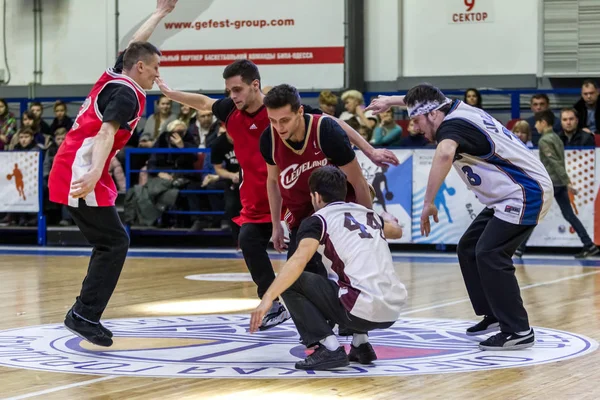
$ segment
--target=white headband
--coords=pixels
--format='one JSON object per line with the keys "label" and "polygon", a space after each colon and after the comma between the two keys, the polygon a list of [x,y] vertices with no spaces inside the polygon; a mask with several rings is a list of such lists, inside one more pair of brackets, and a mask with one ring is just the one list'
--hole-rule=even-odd
{"label": "white headband", "polygon": [[452,102],[452,99],[447,98],[441,103],[438,101],[428,101],[420,103],[416,103],[415,105],[411,107],[409,105],[408,110],[409,118],[413,118],[420,115],[424,115],[432,111],[437,110]]}

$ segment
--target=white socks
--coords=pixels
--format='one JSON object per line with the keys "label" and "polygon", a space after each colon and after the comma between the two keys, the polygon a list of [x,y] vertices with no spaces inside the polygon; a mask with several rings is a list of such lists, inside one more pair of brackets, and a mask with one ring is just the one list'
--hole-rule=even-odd
{"label": "white socks", "polygon": [[319,342],[323,345],[330,351],[336,351],[340,346],[339,342],[336,336],[334,335],[330,335],[323,339],[319,341]]}
{"label": "white socks", "polygon": [[361,344],[368,343],[368,335],[366,334],[353,334],[352,345],[355,347],[357,347],[361,345]]}
{"label": "white socks", "polygon": [[531,327],[529,330],[520,332],[517,332],[515,333],[521,336],[527,335],[531,333]]}

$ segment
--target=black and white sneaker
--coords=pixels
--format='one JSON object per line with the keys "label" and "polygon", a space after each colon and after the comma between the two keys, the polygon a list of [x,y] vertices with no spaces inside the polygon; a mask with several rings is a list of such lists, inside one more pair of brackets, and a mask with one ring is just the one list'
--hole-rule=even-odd
{"label": "black and white sneaker", "polygon": [[466,333],[467,336],[474,336],[481,335],[494,332],[500,330],[499,321],[493,316],[484,316],[483,320],[471,327],[467,328]]}
{"label": "black and white sneaker", "polygon": [[535,336],[532,328],[530,332],[524,335],[520,335],[516,333],[511,333],[501,332],[480,343],[478,347],[482,350],[501,351],[524,349],[533,346],[535,342]]}
{"label": "black and white sneaker", "polygon": [[272,306],[268,313],[264,316],[261,324],[259,327],[259,331],[264,331],[272,328],[282,323],[291,318],[289,311],[278,301],[274,301]]}
{"label": "black and white sneaker", "polygon": [[577,253],[575,256],[576,259],[582,259],[599,254],[600,250],[596,245],[592,244],[591,246],[585,247],[583,248],[581,252]]}

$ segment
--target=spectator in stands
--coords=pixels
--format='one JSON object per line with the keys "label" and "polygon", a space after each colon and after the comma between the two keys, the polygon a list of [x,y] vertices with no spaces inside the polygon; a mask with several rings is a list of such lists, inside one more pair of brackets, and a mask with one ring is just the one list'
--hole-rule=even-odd
{"label": "spectator in stands", "polygon": [[209,109],[207,110],[198,110],[196,113],[196,117],[194,121],[194,127],[192,132],[199,148],[210,148],[218,135],[220,124],[213,115],[212,111]]}
{"label": "spectator in stands", "polygon": [[185,122],[190,128],[190,122],[192,118],[196,116],[196,111],[194,110],[190,107],[184,104],[180,104],[180,111],[177,117],[177,119],[182,121]]}
{"label": "spectator in stands", "polygon": [[466,90],[463,101],[467,104],[474,107],[482,109],[482,98],[480,93],[477,89],[473,88],[470,88]]}
{"label": "spectator in stands", "polygon": [[577,111],[579,119],[578,125],[578,129],[588,133],[596,134],[599,132],[600,116],[600,106],[598,102],[598,96],[599,96],[597,84],[591,80],[584,80],[581,91],[581,99],[572,107]]}
{"label": "spectator in stands", "polygon": [[370,111],[365,111],[364,100],[363,94],[356,90],[348,90],[343,93],[341,97],[344,103],[346,111],[340,115],[339,119],[346,120],[353,118],[357,119],[360,125],[364,125],[374,129],[378,122],[376,116]]}
{"label": "spectator in stands", "polygon": [[[224,125],[221,125],[218,136],[211,147],[211,158],[215,172],[221,178],[217,182],[212,184],[213,187],[224,190],[224,203],[225,217],[228,225],[231,229],[234,243],[238,243],[239,226],[231,221],[240,214],[241,206],[239,190],[240,182],[240,168],[233,147],[233,142],[231,138],[227,133]],[[211,196],[211,207],[215,210],[217,198]]]}
{"label": "spectator in stands", "polygon": [[67,108],[66,104],[60,100],[57,100],[54,105],[54,109],[55,117],[50,127],[50,132],[53,137],[56,130],[60,128],[65,128],[67,132],[70,130],[73,124],[73,120],[66,114]]}
{"label": "spectator in stands", "polygon": [[358,128],[358,131],[361,136],[368,142],[369,142],[372,140],[373,136],[373,131],[370,127],[362,125],[361,124]]}
{"label": "spectator in stands", "polygon": [[397,146],[400,144],[402,133],[402,128],[394,121],[394,109],[390,107],[390,109],[379,114],[381,121],[379,125],[374,128],[373,137],[370,142],[375,146]]}
{"label": "spectator in stands", "polygon": [[32,102],[29,110],[33,113],[34,117],[38,124],[43,135],[53,135],[49,125],[43,120],[43,105],[39,102]]}
{"label": "spectator in stands", "polygon": [[[39,124],[39,120],[36,119],[34,114],[30,111],[25,111],[22,116],[21,123],[21,128],[27,128],[31,129],[34,134],[34,142],[45,149],[50,142],[50,136],[44,136],[41,131],[41,128]],[[13,150],[18,143],[19,139],[18,135],[13,135],[9,145],[9,150]]]}
{"label": "spectator in stands", "polygon": [[411,119],[407,128],[408,132],[409,132],[409,136],[403,137],[400,141],[399,146],[404,147],[417,147],[428,146],[429,142],[422,133],[415,128],[413,120]]}
{"label": "spectator in stands", "polygon": [[531,140],[531,130],[530,126],[528,122],[524,120],[519,120],[521,121],[516,122],[513,127],[512,132],[529,148],[534,148],[533,144]]}
{"label": "spectator in stands", "polygon": [[[532,96],[530,102],[531,111],[534,115],[526,119],[526,120],[530,127],[531,131],[531,140],[534,146],[538,146],[537,145],[542,133],[537,131],[536,127],[535,115],[536,113],[550,109],[550,103],[549,99],[547,95],[543,93],[537,93]],[[557,132],[561,130],[560,122],[558,118],[555,117],[555,123],[553,127],[554,131]]]}
{"label": "spectator in stands", "polygon": [[[143,153],[139,154],[131,154],[130,168],[133,170],[140,170],[144,172],[136,173],[130,173],[130,178],[132,185],[136,182],[141,185],[143,185],[147,182],[148,178],[147,167],[147,163],[150,157],[150,153]],[[154,145],[154,141],[149,133],[144,133],[140,135],[138,145],[139,148],[152,148]]]}
{"label": "spectator in stands", "polygon": [[[67,133],[67,129],[63,127],[56,129],[56,130],[52,141],[45,153],[43,164],[43,174],[45,198],[47,201],[48,185],[48,179],[53,163],[54,158],[59,148],[63,142]],[[59,226],[68,226],[73,225],[73,222],[67,207],[53,202],[45,201],[44,203],[44,207],[47,217],[50,222],[59,220]]]}
{"label": "spectator in stands", "polygon": [[338,97],[329,90],[325,90],[320,92],[319,97],[319,107],[324,113],[332,116],[336,116],[336,109],[338,102]]}
{"label": "spectator in stands", "polygon": [[565,147],[586,147],[588,146],[595,147],[595,142],[593,134],[580,130],[578,127],[579,120],[577,111],[573,108],[565,108],[561,110],[561,125],[562,129],[559,133],[559,136],[562,140]]}
{"label": "spectator in stands", "polygon": [[164,131],[169,123],[175,120],[176,116],[172,112],[172,101],[162,94],[158,99],[156,112],[149,116],[144,127],[143,133],[151,133],[153,140],[156,140],[160,133]]}
{"label": "spectator in stands", "polygon": [[[184,172],[181,173],[173,172],[173,170],[193,170],[198,155],[194,153],[152,153],[148,161],[148,170],[169,170],[172,172],[151,172],[149,175],[154,178],[158,178],[171,181],[173,186],[178,189],[195,190],[200,190],[202,187],[202,177],[201,173]],[[153,147],[156,148],[169,148],[173,149],[192,148],[197,148],[197,145],[192,136],[187,131],[187,126],[183,121],[175,120],[168,124],[166,131],[160,134]],[[179,205],[187,205],[188,211],[199,211],[209,208],[208,200],[205,195],[195,194],[184,194],[180,196],[181,201]],[[197,215],[192,215],[191,220],[193,221],[192,230],[197,231],[207,227],[206,220]]]}
{"label": "spectator in stands", "polygon": [[13,113],[9,111],[8,104],[4,99],[0,99],[0,151],[3,150],[8,149],[11,140],[13,136],[17,130],[17,122],[15,117]]}

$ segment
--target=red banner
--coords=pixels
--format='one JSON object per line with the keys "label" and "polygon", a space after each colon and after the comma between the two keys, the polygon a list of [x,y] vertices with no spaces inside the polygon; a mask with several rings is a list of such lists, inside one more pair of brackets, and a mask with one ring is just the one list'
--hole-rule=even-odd
{"label": "red banner", "polygon": [[168,50],[162,52],[161,63],[161,67],[182,66],[221,66],[228,65],[238,59],[248,59],[252,61],[256,64],[271,65],[317,64],[344,64],[344,47],[311,47],[309,48],[280,48],[258,49],[199,50]]}

